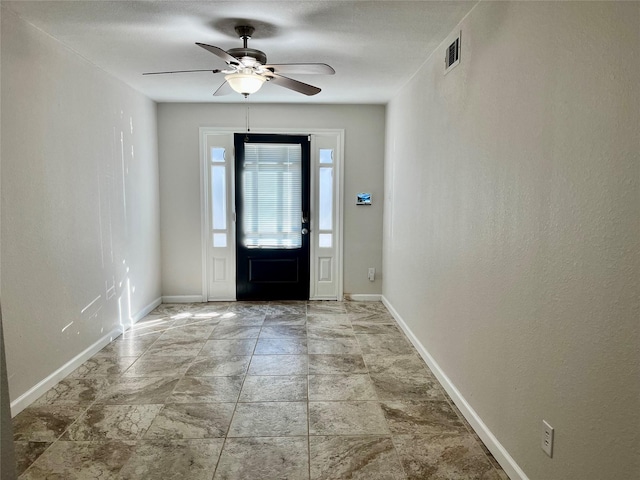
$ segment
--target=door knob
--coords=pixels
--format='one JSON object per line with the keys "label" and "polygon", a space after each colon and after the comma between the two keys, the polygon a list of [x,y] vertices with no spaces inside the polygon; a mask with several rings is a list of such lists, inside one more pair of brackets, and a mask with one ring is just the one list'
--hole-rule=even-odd
{"label": "door knob", "polygon": [[307,235],[309,232],[310,231],[306,228],[302,228],[301,232],[303,235]]}

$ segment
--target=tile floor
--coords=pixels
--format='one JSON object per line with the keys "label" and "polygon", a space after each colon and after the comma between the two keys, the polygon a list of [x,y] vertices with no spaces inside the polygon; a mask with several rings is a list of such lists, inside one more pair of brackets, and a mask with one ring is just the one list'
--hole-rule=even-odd
{"label": "tile floor", "polygon": [[14,432],[20,479],[187,479],[191,480],[324,479],[504,479],[508,478],[464,420],[383,305],[375,302],[231,302],[225,303],[162,305],[125,334],[112,342],[14,419]]}

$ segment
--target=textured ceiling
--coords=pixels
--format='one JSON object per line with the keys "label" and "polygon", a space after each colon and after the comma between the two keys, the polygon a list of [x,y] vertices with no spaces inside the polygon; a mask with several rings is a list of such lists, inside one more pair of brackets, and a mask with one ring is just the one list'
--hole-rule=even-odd
{"label": "textured ceiling", "polygon": [[216,98],[211,95],[224,80],[222,74],[194,73],[142,77],[142,72],[191,69],[225,68],[225,63],[212,54],[196,46],[195,42],[207,43],[226,49],[242,46],[233,29],[237,24],[249,24],[257,28],[248,46],[264,51],[270,63],[322,62],[334,66],[335,76],[289,75],[298,80],[318,86],[324,91],[312,98],[268,83],[251,98],[251,102],[386,103],[415,72],[440,43],[477,2],[473,1],[256,1],[210,1],[206,2],[172,1],[23,1],[2,1],[3,5],[93,63],[158,102],[236,102],[242,99],[239,93]]}

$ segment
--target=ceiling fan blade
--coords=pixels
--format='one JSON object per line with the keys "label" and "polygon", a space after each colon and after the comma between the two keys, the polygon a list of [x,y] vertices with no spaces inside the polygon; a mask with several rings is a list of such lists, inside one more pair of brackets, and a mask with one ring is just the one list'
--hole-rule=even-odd
{"label": "ceiling fan blade", "polygon": [[188,70],[174,71],[152,72],[143,73],[142,75],[156,75],[165,74],[184,73],[199,72],[203,72],[220,73],[221,71],[222,70],[214,69],[203,69],[201,70]]}
{"label": "ceiling fan blade", "polygon": [[286,77],[273,73],[269,75],[270,81],[275,84],[298,92],[310,96],[315,95],[321,91],[321,89],[317,87]]}
{"label": "ceiling fan blade", "polygon": [[331,75],[335,74],[335,70],[329,65],[322,63],[290,63],[288,64],[273,64],[265,65],[264,67],[276,73],[281,74],[322,74]]}
{"label": "ceiling fan blade", "polygon": [[233,91],[227,81],[225,80],[218,88],[213,94],[213,96],[222,96],[231,94]]}
{"label": "ceiling fan blade", "polygon": [[240,64],[238,60],[219,47],[209,45],[196,42],[196,46],[197,45],[212,53],[216,55],[230,65],[238,65]]}

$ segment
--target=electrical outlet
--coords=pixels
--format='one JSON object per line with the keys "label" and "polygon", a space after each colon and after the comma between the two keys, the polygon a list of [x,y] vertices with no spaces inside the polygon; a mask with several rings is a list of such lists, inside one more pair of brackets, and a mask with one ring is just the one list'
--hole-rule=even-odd
{"label": "electrical outlet", "polygon": [[372,267],[368,269],[368,278],[371,282],[375,281],[375,268]]}
{"label": "electrical outlet", "polygon": [[543,451],[550,457],[554,456],[553,453],[554,429],[543,419],[543,425],[542,442],[541,446]]}

